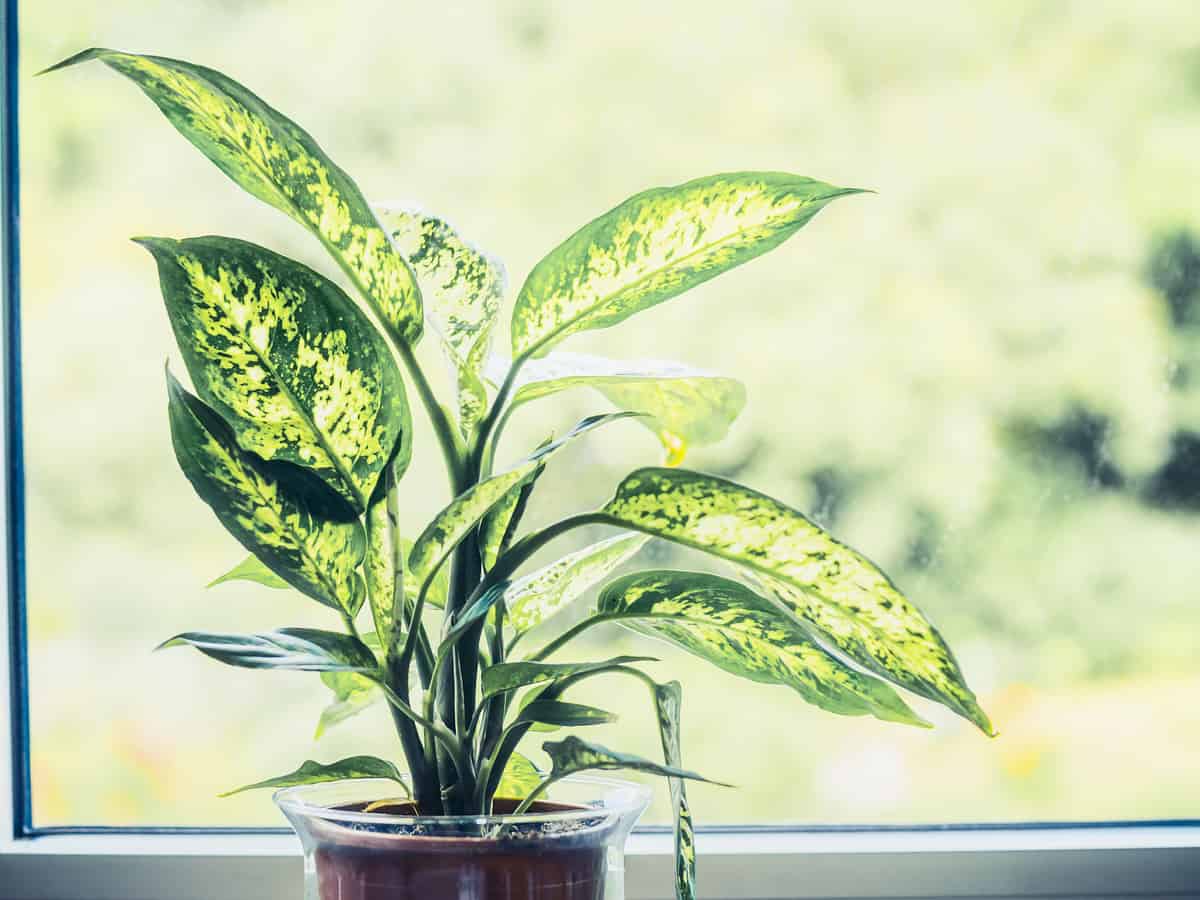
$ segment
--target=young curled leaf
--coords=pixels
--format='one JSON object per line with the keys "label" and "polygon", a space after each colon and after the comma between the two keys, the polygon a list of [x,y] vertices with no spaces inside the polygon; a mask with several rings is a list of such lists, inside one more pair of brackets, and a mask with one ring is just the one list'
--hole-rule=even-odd
{"label": "young curled leaf", "polygon": [[329,729],[364,711],[384,699],[384,694],[373,680],[357,672],[335,671],[320,672],[321,681],[333,692],[335,699],[322,710],[314,736],[314,740],[320,739]]}
{"label": "young curled leaf", "polygon": [[757,491],[717,477],[682,469],[646,468],[627,476],[601,512],[612,524],[642,531],[717,556],[788,589],[778,597],[791,611],[855,663],[907,690],[945,705],[991,735],[993,727],[968,686],[954,656],[937,630],[876,565],[857,551],[839,542],[801,513]]}
{"label": "young curled leaf", "polygon": [[618,656],[604,661],[584,663],[549,663],[533,661],[508,662],[495,664],[484,669],[482,677],[482,696],[486,698],[532,685],[556,683],[573,676],[609,670],[639,662],[656,662],[655,658],[642,656]]}
{"label": "young curled leaf", "polygon": [[91,48],[59,63],[48,72],[96,59],[133,81],[156,105],[174,127],[223,172],[252,195],[290,216],[314,233],[374,308],[387,329],[406,344],[416,344],[423,330],[422,300],[414,277],[352,179],[329,158],[309,134],[242,85],[212,69],[175,59],[127,53],[105,48]]}
{"label": "young curled leaf", "polygon": [[324,764],[308,759],[294,772],[237,788],[219,795],[226,798],[250,790],[271,788],[275,789],[326,782],[353,779],[388,779],[400,785],[408,796],[408,784],[394,764],[373,756],[361,755],[346,758],[330,764]]}
{"label": "young curled leaf", "polygon": [[729,785],[706,778],[693,771],[660,764],[638,756],[611,750],[601,745],[586,741],[574,735],[570,735],[559,741],[543,742],[542,749],[551,757],[552,769],[548,780],[556,781],[575,773],[587,770],[632,770],[672,778],[695,780],[728,787]]}
{"label": "young curled leaf", "polygon": [[855,716],[870,714],[882,720],[929,727],[886,682],[850,667],[822,648],[791,615],[737,582],[704,573],[658,570],[637,573],[614,580],[600,594],[598,617],[606,621],[614,621],[640,633],[668,641],[733,674],[755,681],[790,686],[808,702],[835,714]]}
{"label": "young curled leaf", "polygon": [[168,372],[169,416],[173,446],[179,465],[201,498],[212,508],[218,519],[243,546],[291,586],[327,606],[355,615],[366,596],[362,579],[357,571],[365,552],[365,536],[358,520],[343,520],[345,505],[329,494],[328,489],[300,469],[279,464],[273,466],[242,450],[224,420],[187,391]]}
{"label": "young curled leaf", "polygon": [[611,327],[638,312],[664,302],[717,275],[771,250],[796,232],[833,199],[860,191],[836,187],[804,177],[777,172],[743,172],[707,176],[676,186],[650,189],[634,196],[577,231],[536,265],[518,295],[511,318],[513,358],[537,357],[574,332]]}

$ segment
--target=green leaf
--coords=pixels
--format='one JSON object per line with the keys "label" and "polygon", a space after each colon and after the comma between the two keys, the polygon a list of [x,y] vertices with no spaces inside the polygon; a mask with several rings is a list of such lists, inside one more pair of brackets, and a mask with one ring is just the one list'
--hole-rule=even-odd
{"label": "green leaf", "polygon": [[218,415],[182,388],[168,371],[169,417],[173,444],[178,463],[200,497],[211,507],[219,520],[242,545],[290,585],[327,606],[354,615],[361,606],[365,592],[362,578],[356,571],[364,556],[365,539],[358,521],[339,521],[332,517],[338,514],[314,488],[324,489],[302,470],[282,464],[267,464],[239,448],[229,427]]}
{"label": "green leaf", "polygon": [[676,363],[656,360],[619,361],[573,353],[555,352],[542,359],[529,361],[520,369],[511,403],[513,407],[572,388],[585,387],[595,389],[618,408],[647,413],[643,423],[657,433],[680,439],[688,445],[699,446],[716,443],[724,439],[730,426],[745,406],[745,388],[739,381]]}
{"label": "green leaf", "polygon": [[375,309],[387,329],[410,346],[419,340],[423,326],[421,298],[415,279],[351,178],[331,161],[308,133],[240,84],[212,69],[173,59],[132,54],[94,47],[51,67],[50,71],[96,59],[133,81],[157,105],[171,124],[231,179],[259,199],[286,213],[314,233]]}
{"label": "green leaf", "polygon": [[555,683],[576,675],[603,671],[638,662],[655,662],[655,658],[642,656],[618,656],[601,662],[579,663],[550,663],[531,661],[520,661],[494,664],[485,669],[482,675],[482,697],[486,698],[531,685]]}
{"label": "green leaf", "polygon": [[633,415],[625,412],[593,416],[583,419],[562,437],[541,447],[511,469],[480,482],[459,496],[440,512],[414,543],[408,564],[417,584],[424,584],[460,542],[479,524],[480,520],[505,499],[507,494],[536,475],[549,458],[567,444],[594,429]]}
{"label": "green leaf", "polygon": [[521,710],[517,720],[523,722],[533,722],[562,727],[577,727],[610,723],[617,721],[617,716],[610,712],[588,705],[549,699],[536,699],[524,706]]}
{"label": "green leaf", "polygon": [[184,632],[169,639],[155,649],[164,649],[179,646],[191,646],[208,656],[229,665],[247,668],[268,668],[298,671],[374,673],[377,668],[375,656],[360,640],[349,635],[309,628],[283,628],[272,632],[246,635],[199,632]]}
{"label": "green leaf", "polygon": [[640,550],[648,540],[648,536],[638,533],[627,533],[610,538],[563,557],[555,562],[512,583],[506,594],[507,614],[508,622],[518,635],[542,623],[567,606]]}
{"label": "green leaf", "polygon": [[251,554],[229,571],[210,582],[206,587],[210,588],[226,582],[239,580],[252,581],[276,589],[288,589],[292,586],[273,572],[255,556]]}
{"label": "green leaf", "polygon": [[[676,900],[696,900],[696,860],[693,822],[683,779],[668,778],[674,816]],[[673,767],[682,767],[680,740],[681,687],[677,680],[662,684],[654,684],[652,688],[665,763]]]}
{"label": "green leaf", "polygon": [[493,796],[514,799],[523,799],[541,783],[543,775],[530,760],[517,752],[513,752],[510,756]]}
{"label": "green leaf", "polygon": [[574,332],[611,327],[640,311],[663,302],[784,242],[835,197],[859,192],[784,173],[748,172],[707,176],[676,186],[646,190],[581,228],[536,265],[518,295],[512,315],[512,345],[514,359],[543,355],[555,344]]}
{"label": "green leaf", "polygon": [[[478,539],[481,561],[485,571],[490,571],[496,561],[508,548],[514,539],[531,494],[545,467],[544,463],[523,483],[511,489],[500,502],[480,522]],[[554,439],[552,434],[536,448],[535,453],[550,445]]]}
{"label": "green leaf", "polygon": [[457,376],[459,418],[464,434],[468,435],[486,412],[487,394],[480,375],[490,347],[495,320],[506,290],[507,278],[502,264],[466,241],[445,221],[418,210],[381,209],[378,215],[392,236],[396,246],[415,272],[427,306],[426,312],[442,339],[444,349]]}
{"label": "green leaf", "polygon": [[180,350],[200,397],[232,426],[240,447],[268,460],[282,460],[314,471],[361,512],[399,442],[410,442],[411,422],[401,375],[382,336],[338,286],[305,266],[256,245],[225,237],[202,237],[179,241],[163,238],[138,238],[157,261],[164,301]]}
{"label": "green leaf", "polygon": [[661,570],[636,573],[613,580],[600,594],[598,616],[649,636],[664,639],[733,674],[762,683],[787,685],[797,691],[805,700],[829,712],[853,716],[869,714],[884,720],[928,727],[886,682],[847,666],[815,642],[795,618],[738,582],[704,573]]}
{"label": "green leaf", "polygon": [[314,740],[320,739],[330,728],[358,714],[384,699],[384,694],[372,680],[355,672],[334,671],[320,673],[321,681],[333,692],[335,700],[323,709],[314,736]]}
{"label": "green leaf", "polygon": [[402,785],[407,795],[408,786],[398,769],[391,763],[373,756],[362,755],[346,758],[330,764],[324,764],[311,760],[305,761],[298,769],[291,773],[240,787],[218,796],[228,797],[245,791],[268,788],[277,789],[308,784],[353,779],[379,778],[388,779]]}
{"label": "green leaf", "polygon": [[797,511],[761,493],[723,479],[682,469],[648,468],[630,474],[602,510],[612,524],[638,530],[713,554],[788,588],[779,598],[785,605],[854,662],[893,683],[947,706],[990,734],[992,726],[967,685],[954,656],[938,632],[877,567],[858,552],[839,542]]}
{"label": "green leaf", "polygon": [[598,744],[583,740],[574,735],[570,735],[558,742],[548,741],[543,743],[542,748],[552,759],[550,779],[557,780],[578,772],[589,770],[633,770],[661,776],[702,781],[723,786],[730,786],[706,778],[692,771],[660,764],[638,756],[611,750]]}

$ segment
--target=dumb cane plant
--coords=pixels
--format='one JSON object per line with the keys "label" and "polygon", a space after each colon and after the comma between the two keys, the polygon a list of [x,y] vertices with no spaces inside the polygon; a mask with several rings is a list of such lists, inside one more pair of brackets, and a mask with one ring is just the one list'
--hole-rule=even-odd
{"label": "dumb cane plant", "polygon": [[[234,666],[317,672],[336,697],[319,725],[324,729],[382,698],[389,704],[408,778],[395,763],[367,756],[315,764],[247,787],[274,787],[358,777],[385,777],[404,785],[421,815],[487,814],[496,795],[519,799],[522,812],[556,780],[585,769],[630,769],[668,777],[676,820],[677,894],[694,897],[693,831],[685,790],[679,742],[680,685],[655,681],[640,668],[646,656],[568,663],[560,654],[574,637],[602,623],[615,623],[682,648],[737,676],[791,687],[806,701],[831,712],[927,726],[892,686],[941,703],[990,734],[993,730],[940,634],[880,569],[791,507],[740,484],[670,465],[632,471],[603,506],[521,535],[520,523],[539,477],[561,447],[617,420],[632,416],[658,433],[675,465],[689,446],[719,441],[745,401],[740,383],[683,365],[621,362],[554,351],[571,334],[612,326],[782,244],[833,199],[857,192],[774,171],[722,174],[637,194],[575,232],[536,265],[515,297],[511,315],[511,361],[491,358],[492,334],[506,291],[504,269],[437,218],[415,211],[376,209],[305,131],[237,82],[214,70],[172,59],[91,48],[51,68],[98,60],[138,85],[177,130],[241,187],[295,219],[316,236],[373,313],[375,323],[332,279],[267,249],[232,237],[136,238],[156,260],[166,309],[195,393],[167,373],[170,428],[177,461],[201,498],[251,555],[217,582],[244,579],[298,591],[335,612],[343,629],[286,628],[259,634],[183,633],[169,640]],[[567,700],[574,685],[599,675],[632,677],[647,688],[661,732],[663,764],[570,736],[542,744],[551,766],[543,773],[516,750],[530,730],[611,722],[611,713]],[[401,365],[434,427],[454,498],[411,542],[405,539],[398,488],[413,455],[410,412]],[[593,388],[619,410],[591,417],[504,468],[495,465],[496,447],[514,409],[578,385]],[[641,571],[608,582],[593,613],[535,651],[524,637],[604,579],[654,537],[701,551],[727,563],[743,580],[687,571]],[[435,333],[458,382],[454,412],[441,405],[413,352],[427,329]],[[531,573],[521,570],[536,552],[569,530],[608,525],[621,532]],[[369,608],[371,631],[359,626],[362,607]]]}

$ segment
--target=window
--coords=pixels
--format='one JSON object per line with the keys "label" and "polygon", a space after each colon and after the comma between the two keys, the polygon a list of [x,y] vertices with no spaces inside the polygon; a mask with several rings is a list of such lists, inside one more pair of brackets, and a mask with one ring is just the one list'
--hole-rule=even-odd
{"label": "window", "polygon": [[[21,233],[15,233],[16,180],[6,182],[8,242],[20,240],[20,333],[16,331],[17,261],[6,242],[10,635],[15,755],[0,775],[0,807],[13,797],[18,837],[0,852],[0,896],[105,896],[211,896],[209,881],[282,897],[299,882],[289,837],[236,832],[282,824],[263,794],[217,800],[217,792],[319,758],[391,750],[377,709],[312,740],[323,697],[311,678],[221,669],[198,656],[149,653],[160,639],[190,627],[237,630],[323,622],[321,609],[294,596],[241,584],[202,587],[241,557],[175,468],[163,414],[161,357],[173,344],[148,260],[126,235],[228,233],[267,244],[329,272],[319,248],[282,217],[241,193],[175,135],[135,90],[96,68],[34,80],[31,73],[92,43],[143,49],[216,64],[301,121],[375,199],[416,203],[445,215],[507,263],[514,281],[571,228],[640,188],[731,168],[782,168],[880,191],[828,211],[784,250],[654,311],[655,329],[597,331],[571,348],[620,357],[674,357],[744,379],[751,404],[725,444],[694,450],[690,464],[758,485],[813,515],[885,565],[950,638],[1003,737],[992,743],[923,705],[939,728],[929,732],[819,714],[782,689],[748,685],[659,647],[684,684],[685,753],[690,767],[740,784],[740,790],[696,789],[704,893],[726,897],[1179,895],[1200,885],[1200,715],[1197,711],[1200,547],[1200,200],[1195,149],[1200,127],[1200,64],[1189,3],[1120,8],[913,4],[900,8],[750,2],[733,15],[720,4],[363,3],[340,13],[319,2],[28,1],[6,4],[8,118],[7,175],[20,171]],[[635,430],[592,440],[556,461],[546,518],[601,502],[623,470],[580,485],[572,467],[612,458],[653,460],[654,446]],[[569,394],[516,418],[506,444],[516,453],[596,409],[592,396]],[[665,835],[650,830],[633,847],[631,897],[669,891]],[[419,453],[408,479],[413,511],[431,514],[443,501],[433,452]],[[653,747],[652,723],[604,687],[623,745]],[[646,646],[615,632],[600,639],[616,651]],[[665,565],[695,561],[651,547]]]}

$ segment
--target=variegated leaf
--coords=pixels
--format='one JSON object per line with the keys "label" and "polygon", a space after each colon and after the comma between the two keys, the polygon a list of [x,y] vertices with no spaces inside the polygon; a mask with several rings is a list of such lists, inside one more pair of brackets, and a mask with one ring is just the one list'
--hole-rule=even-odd
{"label": "variegated leaf", "polygon": [[495,320],[506,290],[507,278],[503,265],[466,241],[447,222],[419,210],[407,209],[380,209],[380,219],[391,234],[397,248],[415,272],[426,304],[426,312],[443,341],[444,348],[457,379],[459,418],[464,433],[468,435],[486,412],[487,396],[480,374],[490,346]]}
{"label": "variegated leaf", "polygon": [[506,593],[507,619],[509,624],[518,635],[540,624],[567,606],[640,550],[649,538],[645,534],[633,533],[619,535],[597,543],[562,558],[514,582]]}
{"label": "variegated leaf", "polygon": [[646,190],[586,225],[552,251],[532,271],[517,297],[512,316],[512,345],[514,358],[544,355],[555,343],[578,331],[610,327],[640,311],[663,302],[784,242],[835,197],[858,192],[786,173],[748,172],[707,176],[676,186]]}
{"label": "variegated leaf", "polygon": [[206,586],[210,588],[223,583],[240,580],[255,582],[274,589],[288,589],[292,586],[273,572],[255,556],[251,554],[235,567],[212,581]]}
{"label": "variegated leaf", "polygon": [[309,628],[283,628],[268,633],[241,635],[200,632],[185,632],[163,642],[156,650],[180,646],[191,646],[208,656],[229,665],[247,668],[268,668],[298,671],[374,673],[377,667],[375,656],[359,639],[349,635]]}
{"label": "variegated leaf", "polygon": [[178,463],[201,498],[211,507],[219,520],[242,545],[292,586],[321,603],[354,615],[362,605],[365,593],[362,579],[357,570],[364,556],[365,540],[360,522],[331,518],[340,511],[326,507],[328,499],[317,492],[320,485],[304,484],[313,478],[301,469],[267,464],[241,449],[224,420],[187,391],[168,373],[169,417],[173,444]]}
{"label": "variegated leaf", "polygon": [[[700,446],[716,443],[724,439],[730,426],[745,406],[746,396],[744,387],[739,381],[677,363],[655,360],[620,361],[574,353],[554,352],[544,358],[527,362],[519,372],[511,404],[514,408],[533,400],[576,387],[593,388],[619,408],[644,412],[648,417],[641,421],[670,445],[681,440],[687,445]],[[508,363],[494,358],[488,369],[494,380],[501,380]]]}
{"label": "variegated leaf", "polygon": [[174,59],[133,54],[93,47],[51,67],[50,71],[97,59],[134,82],[157,105],[171,124],[230,178],[254,196],[289,215],[313,232],[376,310],[386,327],[399,339],[411,345],[419,341],[423,326],[421,298],[415,279],[353,180],[328,158],[310,134],[240,84],[215,70]]}
{"label": "variegated leaf", "polygon": [[367,318],[335,284],[305,266],[256,245],[225,237],[202,237],[179,241],[163,238],[137,238],[156,258],[165,305],[180,349],[198,394],[230,424],[241,447],[265,459],[286,461],[313,470],[361,512],[394,451],[411,443],[411,423],[402,379],[385,342]]}
{"label": "variegated leaf", "polygon": [[937,630],[876,566],[858,552],[841,543],[797,511],[765,495],[729,481],[689,470],[649,468],[634,472],[624,480],[602,512],[613,524],[642,531],[715,555],[758,574],[778,580],[794,590],[792,610],[854,662],[900,686],[947,706],[991,735],[992,726],[966,683],[956,660]]}
{"label": "variegated leaf", "polygon": [[408,793],[408,785],[394,764],[376,757],[363,755],[346,758],[330,764],[324,764],[308,759],[298,769],[291,773],[240,787],[219,796],[228,797],[245,791],[270,788],[275,789],[310,784],[353,779],[388,779],[401,785]]}
{"label": "variegated leaf", "polygon": [[[675,872],[675,891],[677,900],[696,900],[696,863],[694,827],[684,781],[678,778],[668,778],[674,816]],[[680,740],[681,686],[676,680],[652,686],[665,764],[677,768],[682,767]]]}
{"label": "variegated leaf", "polygon": [[[485,571],[490,571],[496,561],[508,548],[514,539],[530,496],[544,469],[544,465],[534,471],[530,478],[518,486],[511,489],[505,496],[482,520],[479,528],[478,541],[481,561]],[[536,448],[535,453],[553,442],[553,434]]]}
{"label": "variegated leaf", "polygon": [[520,661],[495,664],[485,669],[482,676],[482,694],[484,698],[534,685],[557,683],[573,676],[606,671],[638,662],[654,662],[655,658],[640,656],[618,656],[605,661],[585,663],[548,663],[537,661]]}
{"label": "variegated leaf", "polygon": [[416,584],[425,583],[464,537],[470,533],[485,515],[503,501],[508,493],[533,477],[553,454],[572,441],[592,430],[611,422],[630,417],[630,413],[614,413],[585,418],[560,438],[543,446],[512,468],[476,484],[453,501],[439,513],[415,542],[408,562]]}
{"label": "variegated leaf", "polygon": [[362,712],[384,699],[384,694],[377,684],[359,673],[337,671],[320,673],[321,681],[333,692],[335,700],[322,710],[314,736],[314,740],[320,739],[328,729]]}
{"label": "variegated leaf", "polygon": [[792,616],[739,583],[705,573],[658,570],[637,573],[614,580],[601,593],[597,616],[606,621],[615,621],[638,632],[669,641],[735,675],[764,683],[787,685],[797,691],[806,701],[832,713],[855,716],[869,714],[883,720],[928,727],[886,682],[848,666],[819,646]]}
{"label": "variegated leaf", "polygon": [[541,783],[543,775],[529,759],[514,751],[509,758],[502,775],[494,792],[495,797],[514,799],[523,799]]}
{"label": "variegated leaf", "polygon": [[574,735],[570,735],[557,742],[548,741],[543,743],[542,748],[551,758],[553,764],[549,778],[556,781],[575,773],[588,770],[632,770],[661,776],[702,781],[713,784],[728,786],[704,777],[693,771],[660,764],[638,756],[611,750],[598,744],[586,741]]}

